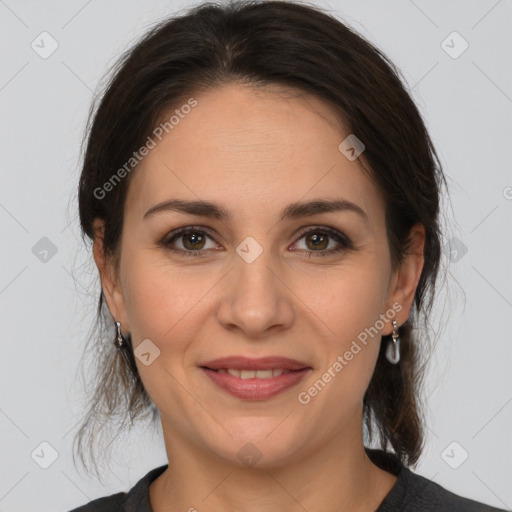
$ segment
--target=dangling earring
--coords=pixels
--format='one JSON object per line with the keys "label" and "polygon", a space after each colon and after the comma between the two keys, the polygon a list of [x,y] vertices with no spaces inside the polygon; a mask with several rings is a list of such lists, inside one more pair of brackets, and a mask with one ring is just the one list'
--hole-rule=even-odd
{"label": "dangling earring", "polygon": [[121,323],[119,322],[115,322],[116,326],[116,338],[113,343],[119,349],[123,348],[125,341],[122,335],[121,330]]}
{"label": "dangling earring", "polygon": [[392,340],[389,341],[386,350],[386,357],[389,362],[393,364],[397,364],[400,360],[400,338],[399,338],[397,322],[394,319],[392,323],[393,325]]}

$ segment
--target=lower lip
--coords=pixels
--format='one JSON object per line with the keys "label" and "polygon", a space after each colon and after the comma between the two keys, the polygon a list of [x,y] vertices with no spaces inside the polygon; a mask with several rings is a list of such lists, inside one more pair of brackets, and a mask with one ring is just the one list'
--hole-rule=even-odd
{"label": "lower lip", "polygon": [[295,371],[291,371],[272,378],[264,379],[259,378],[243,379],[232,375],[228,373],[220,373],[210,369],[205,368],[201,368],[206,375],[220,388],[232,395],[238,398],[253,400],[263,400],[277,395],[285,391],[299,383],[312,368]]}

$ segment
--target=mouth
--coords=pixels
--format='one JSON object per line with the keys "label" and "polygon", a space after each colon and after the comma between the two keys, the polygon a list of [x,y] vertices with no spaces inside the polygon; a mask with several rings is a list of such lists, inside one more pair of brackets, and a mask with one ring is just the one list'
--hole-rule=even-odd
{"label": "mouth", "polygon": [[240,369],[230,368],[223,368],[215,369],[204,366],[202,366],[203,369],[208,370],[214,371],[220,374],[228,374],[238,378],[245,379],[268,379],[281,376],[280,375],[298,371],[301,371],[301,369],[297,370],[291,370],[282,368],[278,368],[261,370]]}
{"label": "mouth", "polygon": [[253,371],[278,370],[287,371],[302,370],[306,368],[310,368],[309,364],[298,360],[280,356],[269,356],[257,358],[252,358],[240,355],[235,355],[202,362],[198,366],[217,371],[221,370],[230,371],[242,371],[246,372]]}
{"label": "mouth", "polygon": [[220,390],[238,398],[246,400],[265,400],[291,389],[297,385],[313,369],[306,364],[296,360],[278,357],[271,357],[256,359],[235,356],[230,358],[218,359],[214,361],[199,365],[204,375]]}

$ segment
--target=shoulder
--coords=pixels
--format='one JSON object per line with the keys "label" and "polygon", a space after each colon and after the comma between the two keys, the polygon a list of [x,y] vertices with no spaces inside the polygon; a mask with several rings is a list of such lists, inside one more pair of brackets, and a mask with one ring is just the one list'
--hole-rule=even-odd
{"label": "shoulder", "polygon": [[486,504],[460,496],[450,491],[438,484],[430,480],[407,469],[403,469],[405,478],[407,479],[408,498],[405,504],[404,511],[429,511],[434,510],[438,512],[505,512],[505,509],[496,508]]}
{"label": "shoulder", "polygon": [[84,505],[74,509],[69,512],[117,512],[124,509],[120,508],[123,507],[127,493],[122,492],[108,496],[96,499]]}
{"label": "shoulder", "polygon": [[136,510],[138,512],[152,512],[149,497],[149,488],[151,483],[161,474],[167,469],[168,465],[164,465],[153,469],[145,475],[127,492],[121,492],[96,499],[68,512],[124,512]]}
{"label": "shoulder", "polygon": [[492,507],[486,504],[460,496],[436,483],[414,472],[399,461],[395,454],[378,449],[365,448],[370,459],[379,467],[397,476],[395,484],[380,505],[376,512],[502,512],[506,512],[505,509]]}

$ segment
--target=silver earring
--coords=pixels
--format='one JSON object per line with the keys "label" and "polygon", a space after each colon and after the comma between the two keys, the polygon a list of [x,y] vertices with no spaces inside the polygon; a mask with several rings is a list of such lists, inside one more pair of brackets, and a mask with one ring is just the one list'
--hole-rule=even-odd
{"label": "silver earring", "polygon": [[119,322],[115,322],[116,326],[116,338],[114,342],[113,342],[115,346],[119,349],[120,349],[124,346],[125,342],[121,332],[121,323]]}
{"label": "silver earring", "polygon": [[399,338],[397,322],[394,319],[392,323],[393,325],[392,340],[389,341],[386,350],[386,357],[388,361],[392,364],[397,364],[400,360],[400,338]]}

